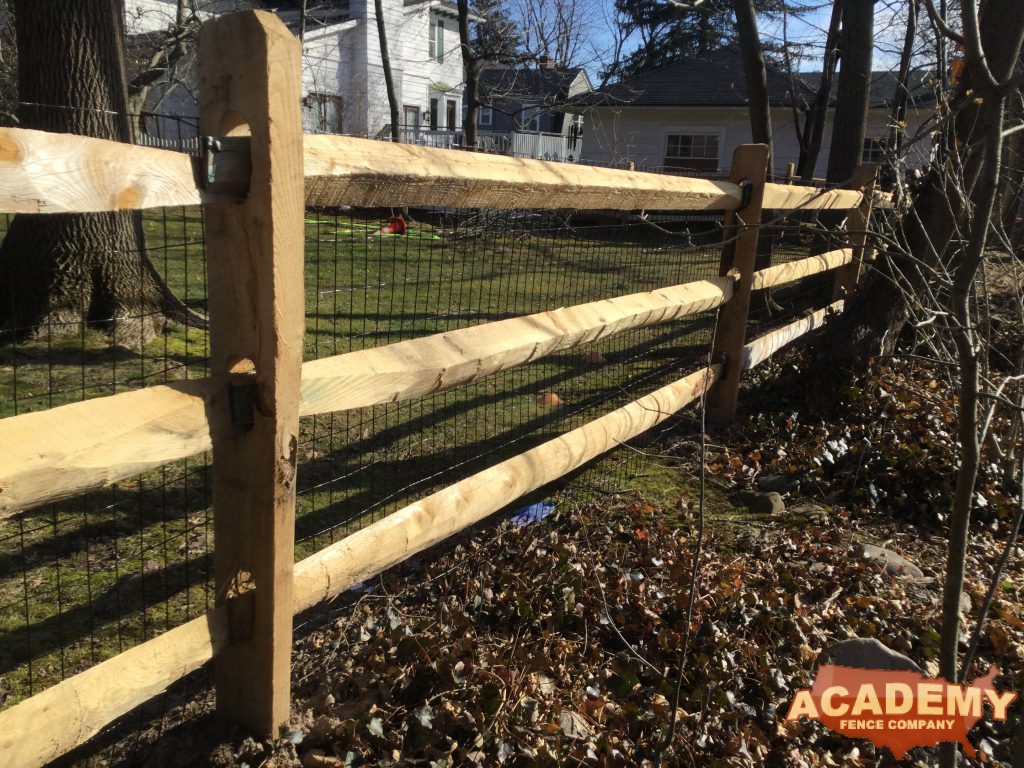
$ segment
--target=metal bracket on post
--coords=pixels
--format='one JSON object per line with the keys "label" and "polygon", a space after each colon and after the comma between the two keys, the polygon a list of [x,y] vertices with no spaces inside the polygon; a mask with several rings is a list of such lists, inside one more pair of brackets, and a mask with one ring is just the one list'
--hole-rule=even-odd
{"label": "metal bracket on post", "polygon": [[740,191],[740,203],[736,210],[741,211],[747,208],[751,203],[753,191],[754,183],[747,178],[739,183]]}
{"label": "metal bracket on post", "polygon": [[201,187],[209,193],[241,200],[247,199],[252,172],[252,165],[249,137],[221,137],[203,136],[201,144],[201,155],[197,160],[199,164],[198,178]]}

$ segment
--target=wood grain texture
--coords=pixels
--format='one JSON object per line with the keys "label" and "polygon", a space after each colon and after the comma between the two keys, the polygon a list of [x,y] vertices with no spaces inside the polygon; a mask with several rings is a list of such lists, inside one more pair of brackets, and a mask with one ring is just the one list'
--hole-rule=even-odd
{"label": "wood grain texture", "polygon": [[160,693],[170,685],[201,666],[225,647],[228,641],[227,611],[220,609],[184,624],[69,678],[28,699],[0,712],[0,747],[4,768],[39,768],[85,742],[112,721]]}
{"label": "wood grain texture", "polygon": [[689,315],[713,309],[731,299],[734,280],[729,276],[609,299],[486,324],[309,362],[303,366],[301,415],[310,415],[405,400],[473,381],[483,376],[529,362],[551,354],[637,328],[666,323]]}
{"label": "wood grain texture", "polygon": [[727,213],[723,235],[724,243],[720,266],[720,275],[734,274],[738,276],[732,300],[724,306],[719,315],[714,337],[713,360],[726,363],[722,377],[707,398],[708,414],[717,421],[728,422],[734,418],[738,396],[741,370],[735,363],[740,357],[745,338],[752,288],[754,268],[758,247],[769,150],[766,144],[737,146],[732,159],[731,178],[737,184],[747,180],[751,185],[750,201],[744,209]]}
{"label": "wood grain texture", "polygon": [[858,190],[838,189],[824,190],[819,188],[784,184],[766,183],[762,207],[766,210],[847,210],[855,208],[861,203],[862,195]]}
{"label": "wood grain texture", "polygon": [[476,474],[404,508],[299,562],[295,567],[294,605],[296,613],[329,599],[499,510],[530,492],[573,471],[592,459],[651,428],[699,397],[717,378],[720,366],[713,366],[694,373],[580,427]]}
{"label": "wood grain texture", "polygon": [[0,444],[5,448],[0,454],[0,519],[44,501],[53,501],[107,485],[143,471],[208,450],[211,446],[207,410],[213,391],[212,381],[205,379],[168,385],[162,385],[16,416],[0,420]]}
{"label": "wood grain texture", "polygon": [[190,157],[181,153],[78,136],[14,128],[0,128],[0,210],[10,213],[43,213],[96,212],[199,204],[203,197],[195,181]]}
{"label": "wood grain texture", "polygon": [[805,277],[838,268],[849,263],[853,260],[853,248],[844,248],[766,268],[754,273],[752,290],[760,290],[797,281]]}
{"label": "wood grain texture", "polygon": [[[481,376],[537,360],[542,357],[633,329],[661,324],[720,306],[731,298],[734,279],[726,276],[471,327],[305,363],[302,368],[301,415],[309,415],[351,409],[408,399],[475,380]],[[43,502],[68,497],[210,449],[209,413],[216,385],[207,379],[129,392],[0,420],[0,444],[10,447],[0,454],[0,519]]]}
{"label": "wood grain texture", "polygon": [[[388,206],[429,205],[461,207],[711,211],[735,209],[740,203],[739,191],[735,184],[705,179],[620,170],[374,141],[349,137],[312,135],[304,137],[305,199],[309,206]],[[178,152],[70,135],[4,127],[0,131],[0,211],[36,213],[93,212],[191,205],[218,198],[200,191],[190,157]],[[765,186],[765,209],[851,209],[860,204],[860,194],[854,190],[821,190],[811,187],[771,184]]]}
{"label": "wood grain texture", "polygon": [[349,205],[374,207],[422,205],[502,209],[527,208],[636,210],[641,209],[690,210],[699,211],[735,208],[740,202],[738,187],[725,182],[517,158],[497,155],[397,144],[340,136],[306,136],[305,145],[306,202],[313,206]]}
{"label": "wood grain texture", "polygon": [[[205,204],[211,360],[214,394],[209,411],[212,442],[216,604],[229,606],[232,641],[215,666],[218,715],[261,737],[273,738],[290,714],[291,603],[300,386],[305,319],[303,274],[304,228],[301,98],[301,44],[275,14],[250,10],[206,21],[199,36],[200,124],[206,135],[250,135],[251,178],[245,201]],[[230,599],[253,590],[256,598],[245,602]]]}
{"label": "wood grain texture", "polygon": [[816,311],[798,320],[761,337],[745,345],[742,354],[742,370],[749,370],[772,356],[779,350],[804,335],[824,325],[829,314],[842,312],[844,307],[844,301],[836,301],[827,307]]}

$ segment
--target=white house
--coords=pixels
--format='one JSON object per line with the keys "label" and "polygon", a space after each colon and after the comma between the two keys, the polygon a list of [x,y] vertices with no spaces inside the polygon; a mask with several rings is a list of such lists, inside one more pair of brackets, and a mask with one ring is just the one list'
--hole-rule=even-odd
{"label": "white house", "polygon": [[[738,53],[727,50],[700,57],[692,57],[621,81],[586,97],[583,108],[586,124],[583,161],[615,165],[632,162],[640,169],[679,169],[683,171],[710,173],[728,171],[735,147],[752,141],[744,71]],[[769,66],[768,81],[773,133],[775,175],[784,175],[788,164],[799,161],[799,146],[793,103],[799,108],[813,99],[817,81],[796,75],[793,79]],[[889,132],[889,109],[896,86],[895,78],[889,73],[876,73],[872,87],[869,118],[863,157],[864,162],[880,161]],[[918,76],[906,122],[910,135],[934,112],[935,97]],[[825,176],[832,130],[832,114],[829,110],[815,176]],[[906,163],[915,166],[923,162],[930,148],[928,141],[916,144]]]}
{"label": "white house", "polygon": [[[306,131],[372,136],[385,135],[391,122],[373,0],[351,0],[322,7],[310,1],[303,37],[303,115]],[[462,128],[464,82],[455,3],[448,0],[383,0],[388,47],[402,127],[418,133],[424,128],[448,133]],[[194,61],[181,65],[176,80],[155,89],[147,105],[155,112],[184,116],[193,125],[196,114]],[[175,22],[177,0],[126,0],[126,30],[129,36],[159,33]],[[198,4],[201,18],[252,6],[273,9],[297,35],[301,19],[296,2],[267,3],[263,2],[242,3],[237,0],[215,0]],[[151,121],[158,131],[169,126]]]}

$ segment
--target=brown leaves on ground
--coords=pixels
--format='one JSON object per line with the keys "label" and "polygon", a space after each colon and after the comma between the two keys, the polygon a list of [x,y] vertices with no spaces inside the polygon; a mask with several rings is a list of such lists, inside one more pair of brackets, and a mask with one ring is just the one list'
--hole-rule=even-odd
{"label": "brown leaves on ground", "polygon": [[[720,480],[752,485],[759,473],[799,473],[808,500],[833,506],[832,525],[751,525],[747,538],[711,532],[700,572],[674,739],[662,750],[672,716],[696,544],[694,528],[671,526],[679,512],[620,497],[598,508],[562,508],[539,524],[479,531],[419,571],[386,574],[342,610],[343,618],[312,632],[300,643],[295,658],[293,727],[302,733],[297,755],[287,744],[277,754],[311,765],[423,766],[780,766],[893,765],[888,753],[828,731],[818,723],[784,721],[794,691],[810,683],[818,653],[829,644],[852,636],[875,637],[936,673],[943,547],[941,517],[948,503],[952,414],[945,385],[925,370],[910,366],[866,374],[829,412],[804,409],[782,377],[779,415],[756,414],[721,438],[708,462]],[[1019,548],[1002,583],[975,662],[976,670],[995,662],[1006,674],[1000,685],[1024,688],[1024,549]],[[989,503],[970,554],[968,590],[976,607],[984,595],[1011,497],[987,474],[979,491]],[[932,579],[931,584],[900,579],[859,555],[857,536],[909,553]],[[993,764],[1009,764],[1014,714],[1008,724],[982,720],[970,737]]]}
{"label": "brown leaves on ground", "polygon": [[[648,504],[619,502],[612,508],[557,513],[541,524],[521,529],[506,527],[474,538],[434,562],[419,577],[386,577],[341,620],[308,636],[297,653],[295,707],[304,738],[298,751],[336,757],[340,765],[655,765],[671,718],[694,548],[692,531],[669,528]],[[768,532],[756,552],[728,552],[712,539],[700,580],[675,740],[660,757],[670,765],[760,765],[800,766],[877,764],[872,746],[831,734],[817,724],[786,723],[783,719],[795,689],[808,685],[818,652],[831,642],[854,635],[877,637],[925,664],[936,656],[938,603],[853,554],[843,530],[810,528],[798,533]],[[1009,747],[1000,725],[983,724],[998,756]]]}

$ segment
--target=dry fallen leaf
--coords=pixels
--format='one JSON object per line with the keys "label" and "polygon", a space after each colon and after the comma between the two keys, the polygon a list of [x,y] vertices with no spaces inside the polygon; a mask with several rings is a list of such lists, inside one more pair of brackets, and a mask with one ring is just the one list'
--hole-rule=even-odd
{"label": "dry fallen leaf", "polygon": [[537,396],[536,401],[537,404],[544,407],[555,407],[563,404],[562,400],[557,393],[551,392],[544,392]]}

